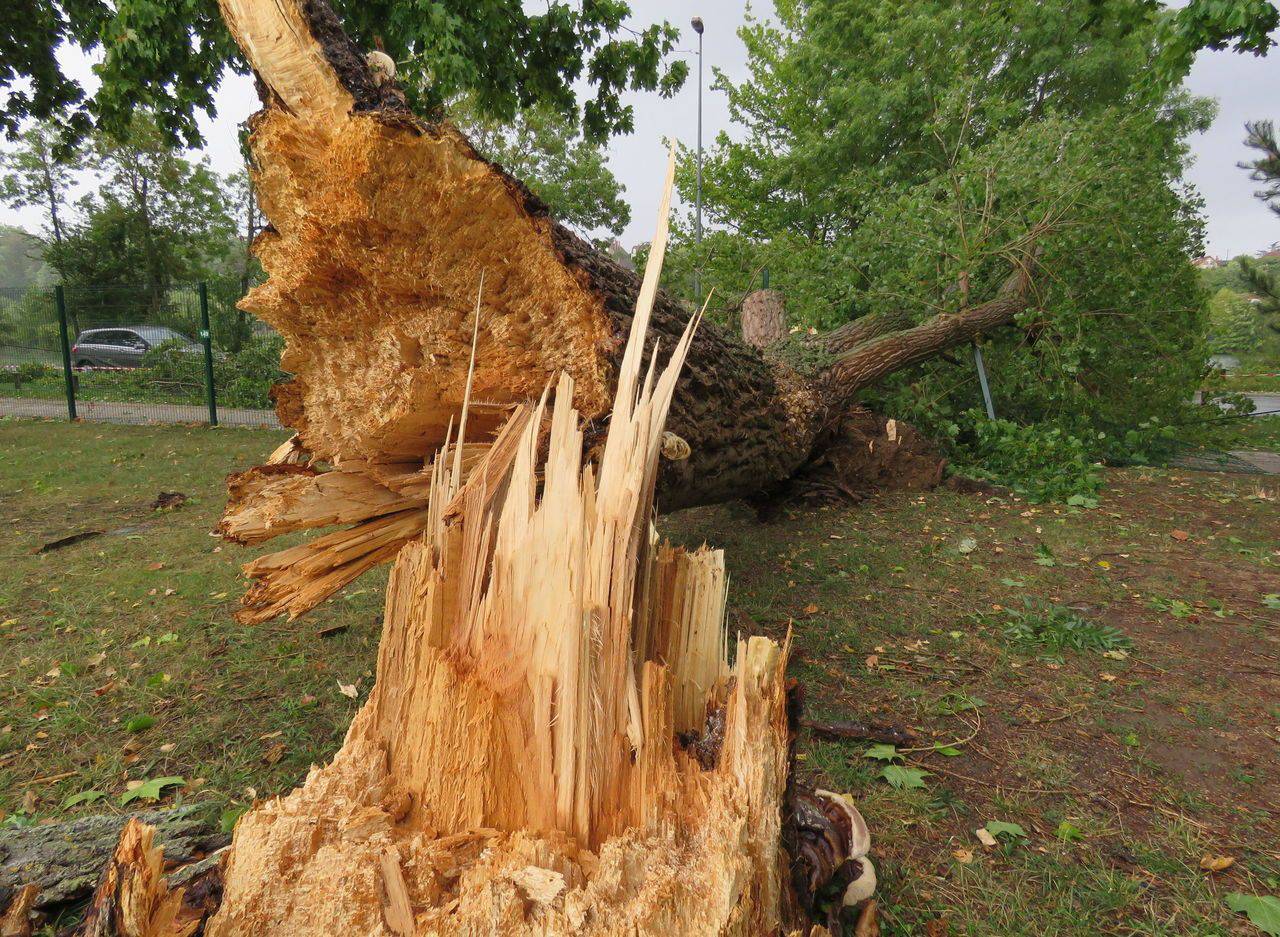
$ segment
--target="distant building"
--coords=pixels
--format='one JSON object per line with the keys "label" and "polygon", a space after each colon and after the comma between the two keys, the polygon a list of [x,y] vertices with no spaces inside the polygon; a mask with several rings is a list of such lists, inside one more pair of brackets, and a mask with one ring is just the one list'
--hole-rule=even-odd
{"label": "distant building", "polygon": [[618,239],[614,238],[608,244],[606,250],[608,256],[620,265],[629,270],[635,270],[635,266],[630,253],[626,250]]}
{"label": "distant building", "polygon": [[1227,262],[1218,257],[1202,256],[1192,261],[1194,267],[1201,269],[1217,269],[1226,266]]}

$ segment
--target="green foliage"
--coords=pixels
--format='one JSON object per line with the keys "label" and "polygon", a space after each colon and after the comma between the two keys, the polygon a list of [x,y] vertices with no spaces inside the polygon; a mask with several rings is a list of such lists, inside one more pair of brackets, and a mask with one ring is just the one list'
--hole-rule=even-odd
{"label": "green foliage", "polygon": [[[333,6],[359,48],[374,50],[376,37],[385,43],[412,102],[425,112],[469,90],[485,112],[509,121],[519,111],[540,102],[567,116],[576,113],[575,83],[587,83],[595,92],[586,102],[581,120],[594,139],[632,129],[632,109],[619,98],[625,90],[655,90],[670,96],[688,75],[685,61],[662,62],[678,40],[678,30],[666,22],[637,28],[624,24],[632,12],[626,2],[611,0],[580,4],[553,0],[534,10],[515,0],[478,4],[461,0],[442,0],[428,4],[399,0],[334,0]],[[74,136],[95,128],[118,133],[128,126],[138,108],[153,110],[166,137],[196,145],[200,138],[195,115],[213,112],[213,94],[226,67],[244,75],[248,68],[211,0],[49,0],[45,2],[8,4],[0,8],[0,34],[8,37],[0,56],[0,128],[13,132],[25,118],[60,118]],[[100,61],[93,69],[101,84],[93,92],[65,72],[54,52],[65,43]],[[20,79],[29,79],[31,91],[20,90]]]}
{"label": "green foliage", "polygon": [[15,391],[21,389],[22,384],[40,380],[49,376],[54,370],[42,362],[23,362],[8,373],[13,383]]}
{"label": "green foliage", "polygon": [[1150,15],[1160,17],[1159,52],[1152,70],[1152,79],[1171,86],[1184,78],[1189,71],[1196,52],[1202,49],[1223,49],[1229,46],[1236,52],[1263,55],[1276,43],[1270,34],[1280,25],[1280,11],[1271,0],[1191,0],[1175,12],[1163,13],[1163,4],[1154,0],[1142,4]]}
{"label": "green foliage", "polygon": [[915,768],[906,767],[894,764],[888,764],[881,770],[880,776],[893,787],[900,790],[921,789],[925,787],[924,778],[930,776],[930,772]]}
{"label": "green foliage", "polygon": [[621,196],[625,190],[609,169],[600,142],[582,137],[576,124],[548,106],[542,105],[520,113],[512,120],[503,122],[486,116],[471,98],[463,98],[449,106],[450,118],[465,132],[483,156],[502,165],[547,204],[556,218],[586,231],[603,228],[619,236],[630,221],[630,208]]}
{"label": "green foliage", "polygon": [[[214,379],[219,405],[252,408],[267,408],[271,407],[270,388],[288,377],[278,366],[284,340],[273,333],[268,336],[256,336],[245,342],[241,351],[236,354],[217,353],[214,358]],[[174,341],[159,343],[144,355],[143,366],[130,374],[138,386],[145,386],[158,381],[173,385],[202,388],[205,380],[203,355],[184,343]]]}
{"label": "green foliage", "polygon": [[1241,257],[1238,264],[1242,276],[1249,289],[1259,301],[1253,305],[1255,313],[1260,316],[1263,324],[1273,333],[1280,333],[1280,266],[1274,263],[1264,264],[1249,258]]}
{"label": "green foliage", "polygon": [[1035,424],[1023,425],[1004,419],[989,420],[981,411],[970,410],[960,415],[953,446],[960,471],[1009,486],[1035,503],[1047,501],[1065,501],[1075,495],[1091,497],[1101,489],[1101,474],[1085,442],[1056,426]]}
{"label": "green foliage", "polygon": [[122,807],[135,800],[155,801],[161,799],[167,789],[186,784],[184,777],[174,776],[168,776],[148,780],[121,795],[118,801]]}
{"label": "green foliage", "polygon": [[1212,296],[1209,302],[1209,349],[1215,353],[1240,352],[1253,349],[1259,342],[1259,318],[1245,297],[1224,287]]}
{"label": "green foliage", "polygon": [[[1213,108],[1172,91],[1153,99],[1145,91],[1163,20],[1153,4],[1132,0],[1080,4],[1023,0],[893,3],[889,0],[777,0],[777,25],[752,20],[742,32],[752,76],[740,84],[716,75],[741,132],[717,139],[704,164],[704,212],[723,228],[693,248],[684,225],[677,226],[665,285],[688,298],[694,268],[717,293],[711,316],[732,323],[741,300],[768,266],[772,285],[785,293],[793,326],[822,330],[871,314],[906,327],[972,307],[994,298],[1013,267],[1035,260],[1034,302],[1012,325],[989,333],[983,346],[998,415],[1028,432],[1041,458],[1063,458],[1022,483],[1041,497],[1089,496],[1096,487],[1090,462],[1157,458],[1168,442],[1168,426],[1184,422],[1207,360],[1205,298],[1189,259],[1203,252],[1199,201],[1182,183],[1187,134],[1205,126]],[[957,446],[956,458],[970,461],[976,450],[1000,456],[1006,479],[1027,474],[997,436],[1020,433],[1008,426],[979,438],[968,411],[982,400],[970,355],[958,351],[889,376],[864,394],[867,402]],[[688,202],[693,179],[692,155],[683,152],[677,179]]]}
{"label": "green foliage", "polygon": [[1241,164],[1242,168],[1250,169],[1250,179],[1264,184],[1264,188],[1257,192],[1256,196],[1270,207],[1273,212],[1280,214],[1280,145],[1277,141],[1274,122],[1268,120],[1246,123],[1246,134],[1245,145],[1258,151],[1260,155],[1251,162]]}
{"label": "green foliage", "polygon": [[1226,904],[1232,911],[1245,914],[1251,923],[1264,933],[1273,937],[1280,937],[1280,898],[1273,896],[1256,896],[1239,893],[1231,893],[1226,896]]}
{"label": "green foliage", "polygon": [[1067,607],[1038,600],[1024,599],[1024,609],[1006,609],[1008,620],[1004,627],[1004,634],[1011,642],[1026,648],[1043,651],[1046,657],[1060,660],[1065,650],[1102,652],[1128,648],[1133,644],[1121,630],[1089,620]]}
{"label": "green foliage", "polygon": [[67,199],[76,175],[85,165],[83,155],[73,150],[58,152],[58,130],[48,123],[35,123],[25,129],[18,138],[16,147],[0,154],[0,201],[15,208],[38,207],[44,211],[47,221],[47,232],[43,240],[45,261],[62,274],[63,267],[61,254],[67,221]]}

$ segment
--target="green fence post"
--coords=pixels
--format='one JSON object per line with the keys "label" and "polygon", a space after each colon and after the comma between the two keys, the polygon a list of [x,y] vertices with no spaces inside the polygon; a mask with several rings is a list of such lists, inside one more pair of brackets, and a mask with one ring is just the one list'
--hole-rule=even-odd
{"label": "green fence post", "polygon": [[216,427],[218,423],[214,377],[212,343],[208,304],[207,282],[199,282],[198,288],[201,322],[200,336],[202,340],[204,352],[205,378],[205,383],[210,425]]}
{"label": "green fence post", "polygon": [[77,419],[74,381],[72,367],[68,323],[63,285],[57,284],[54,290],[55,302],[59,323],[60,340],[63,364],[64,382],[69,418],[72,422]]}

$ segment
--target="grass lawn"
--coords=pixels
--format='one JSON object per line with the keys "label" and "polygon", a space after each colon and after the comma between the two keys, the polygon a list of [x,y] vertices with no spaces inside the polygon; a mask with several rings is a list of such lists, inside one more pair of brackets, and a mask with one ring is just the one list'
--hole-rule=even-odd
{"label": "grass lawn", "polygon": [[[798,770],[823,787],[852,791],[872,827],[887,935],[1216,935],[1260,933],[1224,906],[1226,893],[1280,893],[1280,595],[1280,478],[1134,469],[1111,471],[1098,509],[1084,510],[954,493],[889,494],[862,506],[788,511],[766,526],[739,505],[685,512],[662,521],[673,539],[725,546],[731,570],[730,628],[779,636],[794,629],[793,673],[806,685],[811,719],[890,722],[913,730],[920,740],[901,752],[803,737]],[[239,590],[238,564],[254,554],[208,537],[223,501],[222,476],[260,460],[283,436],[271,432],[0,421],[0,517],[10,531],[0,583],[0,807],[10,825],[116,809],[130,781],[180,776],[164,800],[198,801],[217,813],[290,788],[334,750],[372,678],[384,575],[370,576],[301,621],[241,628],[231,618]],[[41,543],[89,528],[109,533],[45,554],[30,554]],[[153,512],[148,505],[160,490],[186,492],[192,499],[174,512]],[[994,820],[1012,824],[996,847],[982,847],[973,831]],[[1205,856],[1233,858],[1224,872],[1203,871]],[[338,683],[359,685],[358,701],[339,693]],[[96,802],[66,803],[87,791],[101,792]]]}

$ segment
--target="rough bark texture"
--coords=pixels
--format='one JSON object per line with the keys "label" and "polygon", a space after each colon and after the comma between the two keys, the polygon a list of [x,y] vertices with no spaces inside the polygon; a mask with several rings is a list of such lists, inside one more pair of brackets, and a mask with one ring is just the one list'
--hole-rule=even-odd
{"label": "rough bark texture", "polygon": [[[52,909],[82,901],[93,891],[101,871],[110,857],[130,816],[99,815],[59,823],[20,829],[0,830],[0,909],[9,905],[22,885],[35,884],[40,888],[34,906],[39,910]],[[144,812],[133,815],[156,830],[155,844],[163,847],[169,863],[194,863],[230,842],[203,814],[198,804],[169,810]]]}
{"label": "rough bark texture", "polygon": [[740,317],[743,341],[755,348],[762,349],[785,340],[788,334],[787,327],[784,295],[779,291],[768,289],[761,289],[747,295],[742,302]]}

